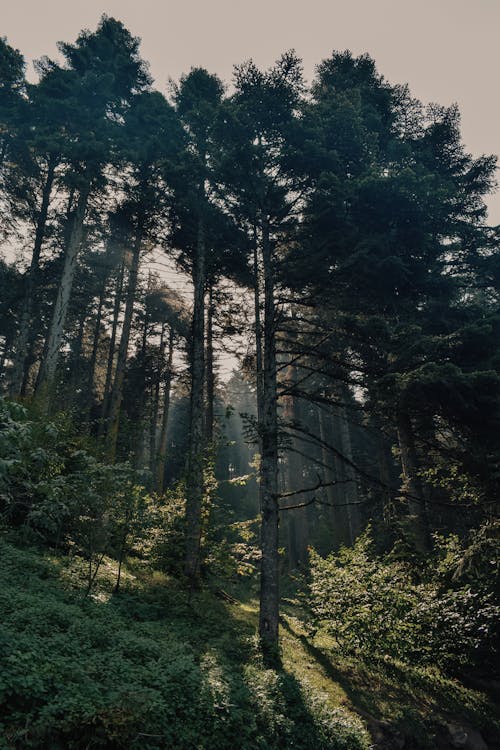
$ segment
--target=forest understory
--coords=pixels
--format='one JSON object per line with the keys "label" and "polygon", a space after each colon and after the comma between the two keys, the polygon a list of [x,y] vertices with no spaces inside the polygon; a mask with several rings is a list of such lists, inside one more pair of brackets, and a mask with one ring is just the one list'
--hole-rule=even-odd
{"label": "forest understory", "polygon": [[320,750],[366,750],[370,748],[496,748],[500,746],[500,715],[498,711],[498,683],[473,679],[468,673],[460,678],[447,676],[435,666],[418,666],[384,655],[374,656],[367,652],[347,653],[331,635],[320,628],[312,635],[307,614],[297,596],[284,597],[281,619],[280,666],[270,670],[263,663],[255,634],[258,623],[258,597],[240,583],[220,589],[216,581],[191,595],[175,577],[153,570],[136,559],[125,566],[120,593],[114,591],[118,564],[109,557],[104,560],[90,598],[86,594],[87,574],[85,561],[18,546],[4,541],[1,548],[2,577],[2,748],[30,748],[233,748],[236,737],[241,748],[297,748]]}

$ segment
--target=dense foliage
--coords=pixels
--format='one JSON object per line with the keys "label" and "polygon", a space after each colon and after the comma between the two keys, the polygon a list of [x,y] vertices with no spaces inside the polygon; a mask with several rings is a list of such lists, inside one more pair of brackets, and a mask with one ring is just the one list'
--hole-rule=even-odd
{"label": "dense foliage", "polygon": [[[2,541],[0,555],[4,581],[1,594],[2,611],[0,700],[2,707],[0,722],[3,747],[44,748],[193,748],[233,748],[235,736],[243,750],[259,747],[271,749],[295,746],[320,750],[367,750],[368,738],[358,719],[340,709],[332,710],[321,695],[314,694],[290,674],[266,671],[248,636],[240,633],[221,604],[204,595],[196,599],[197,617],[186,603],[182,591],[166,578],[154,590],[134,586],[130,578],[122,595],[108,601],[112,579],[101,578],[101,603],[82,598],[78,573],[65,563],[43,559],[33,552],[18,550]],[[71,583],[74,590],[61,588],[61,577]]]}
{"label": "dense foliage", "polygon": [[323,558],[311,550],[310,603],[316,624],[325,627],[348,653],[361,652],[379,657],[390,656],[411,664],[434,665],[455,673],[474,668],[485,673],[494,668],[498,658],[500,607],[497,595],[500,564],[500,542],[498,525],[487,524],[472,535],[468,543],[460,543],[456,536],[438,539],[436,552],[424,565],[416,568],[406,561],[396,559],[395,551],[382,556],[375,554],[373,543],[368,533],[361,535],[352,548],[343,548],[338,554]]}

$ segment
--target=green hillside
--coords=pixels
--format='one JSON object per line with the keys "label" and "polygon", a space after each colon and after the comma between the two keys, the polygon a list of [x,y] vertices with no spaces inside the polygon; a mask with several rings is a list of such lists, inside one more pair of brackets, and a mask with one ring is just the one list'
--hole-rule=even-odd
{"label": "green hillside", "polygon": [[234,748],[295,748],[321,750],[367,750],[371,747],[449,748],[449,724],[473,725],[494,741],[493,710],[486,697],[429,669],[410,669],[391,660],[371,664],[342,657],[332,639],[321,633],[310,639],[296,604],[288,603],[282,618],[282,666],[278,671],[264,668],[256,640],[257,602],[243,603],[217,590],[202,590],[189,596],[174,579],[136,564],[125,570],[122,593],[112,594],[117,564],[107,558],[91,598],[85,596],[85,570],[80,559],[59,558],[3,542],[0,549],[3,580],[1,596],[1,723],[3,748]]}

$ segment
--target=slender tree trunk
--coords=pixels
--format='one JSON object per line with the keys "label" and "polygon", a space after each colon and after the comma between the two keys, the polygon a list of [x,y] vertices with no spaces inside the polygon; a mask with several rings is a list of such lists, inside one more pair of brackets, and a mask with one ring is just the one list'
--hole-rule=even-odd
{"label": "slender tree trunk", "polygon": [[99,298],[93,337],[92,346],[91,357],[89,365],[89,372],[87,389],[86,420],[88,423],[92,409],[95,380],[95,374],[100,337],[102,316],[102,312],[106,290],[108,276],[106,275],[103,280]]}
{"label": "slender tree trunk", "polygon": [[34,245],[30,266],[27,276],[27,282],[20,320],[20,327],[9,390],[10,397],[18,397],[21,393],[24,380],[28,350],[32,350],[29,345],[33,312],[34,298],[39,272],[40,257],[45,233],[51,196],[54,180],[56,164],[56,157],[50,157],[47,166],[47,172],[43,188],[41,204],[36,226]]}
{"label": "slender tree trunk", "polygon": [[105,434],[109,407],[109,403],[113,373],[113,369],[115,354],[116,339],[120,312],[124,278],[125,263],[123,257],[117,279],[113,311],[112,326],[111,335],[108,353],[106,374],[101,414],[98,432],[98,437],[101,438]]}
{"label": "slender tree trunk", "polygon": [[[361,524],[358,503],[359,497],[355,471],[349,464],[343,463],[343,478],[346,482],[345,489],[345,499],[346,505],[349,535],[349,542],[352,546],[361,529]],[[352,464],[353,460],[352,444],[350,425],[348,420],[346,407],[343,404],[339,409],[339,418],[338,422],[340,431],[340,436],[341,452]],[[347,387],[343,387],[341,391],[341,396],[343,401],[347,400],[348,396],[348,391]]]}
{"label": "slender tree trunk", "polygon": [[85,331],[85,325],[87,318],[87,307],[84,307],[81,313],[78,326],[77,334],[71,345],[72,351],[72,360],[69,381],[71,385],[72,399],[76,392],[81,381],[82,365],[83,342]]}
{"label": "slender tree trunk", "polygon": [[[333,461],[335,476],[339,483],[336,487],[335,492],[336,502],[339,506],[336,510],[335,514],[338,520],[337,533],[337,538],[339,546],[352,544],[352,524],[349,514],[349,506],[346,504],[352,501],[348,489],[350,482],[346,481],[353,478],[347,475],[345,463],[335,454]],[[343,456],[344,447],[342,441],[342,432],[343,430],[341,409],[336,405],[332,411],[331,418],[333,445]]]}
{"label": "slender tree trunk", "polygon": [[64,260],[64,265],[47,342],[47,351],[41,366],[41,372],[38,390],[47,389],[47,409],[50,403],[51,390],[55,375],[69,304],[72,286],[77,264],[77,259],[83,236],[83,224],[87,207],[90,186],[88,183],[81,191],[79,195],[69,239]]}
{"label": "slender tree trunk", "polygon": [[[254,274],[254,303],[255,325],[256,371],[257,411],[257,422],[259,426],[261,422],[261,414],[263,399],[262,395],[263,379],[263,350],[261,312],[261,275],[259,265],[258,243],[256,226],[254,226],[253,268]],[[259,432],[258,439],[259,454],[261,454],[262,450],[260,433]]]}
{"label": "slender tree trunk", "polygon": [[[294,511],[288,511],[281,517],[280,522],[281,532],[285,539],[286,537],[287,563],[288,572],[292,571],[297,566],[297,559],[295,539],[295,526]],[[293,454],[289,453],[287,459],[283,472],[284,478],[284,491],[290,491],[294,484],[293,476],[294,460]]]}
{"label": "slender tree trunk", "polygon": [[154,477],[156,465],[158,428],[158,423],[160,404],[160,391],[161,379],[164,366],[165,354],[165,329],[166,325],[163,321],[161,327],[159,351],[157,365],[155,376],[154,389],[152,395],[152,399],[153,403],[150,424],[150,469]]}
{"label": "slender tree trunk", "polygon": [[204,298],[206,276],[205,267],[205,232],[204,221],[201,216],[198,221],[198,231],[196,255],[193,266],[194,297],[191,350],[191,397],[189,443],[186,485],[186,540],[185,573],[193,585],[199,577],[202,527],[202,506],[204,486],[203,478],[204,452],[204,389],[205,367],[204,344],[204,321],[205,317]]}
{"label": "slender tree trunk", "polygon": [[262,550],[259,625],[259,631],[264,653],[271,662],[277,658],[279,615],[279,521],[278,494],[278,446],[276,353],[275,336],[276,315],[274,295],[274,283],[268,219],[264,219],[262,230],[262,257],[264,281],[264,336],[262,383],[262,400],[260,432],[262,443],[262,449],[260,469],[261,543]]}
{"label": "slender tree trunk", "polygon": [[[138,427],[139,431],[135,451],[135,465],[138,470],[142,470],[146,464],[145,456],[146,448],[146,427],[145,423],[146,401],[146,371],[147,349],[147,338],[149,322],[148,310],[146,305],[143,325],[140,361],[141,365],[140,369],[141,375],[141,381],[137,398]],[[148,281],[148,292],[150,287],[150,275]]]}
{"label": "slender tree trunk", "polygon": [[47,354],[48,344],[48,334],[43,338],[43,343],[41,355],[39,359],[39,364],[36,376],[35,381],[34,393],[36,394],[40,390],[42,382],[42,376],[43,372],[42,370],[42,366]]}
{"label": "slender tree trunk", "polygon": [[211,283],[209,288],[208,297],[206,335],[206,400],[205,433],[206,441],[209,445],[213,442],[214,424],[214,404],[215,388],[214,365],[213,342],[213,287]]}
{"label": "slender tree trunk", "polygon": [[37,326],[33,325],[33,322],[36,317],[36,308],[32,317],[32,324],[30,328],[28,347],[28,351],[25,359],[23,377],[20,394],[21,397],[25,397],[28,391],[30,381],[31,369],[37,360],[36,349]]}
{"label": "slender tree trunk", "polygon": [[[280,523],[281,533],[287,541],[286,547],[287,551],[288,571],[295,570],[299,561],[296,532],[297,520],[296,509],[281,514]],[[292,451],[288,451],[283,473],[284,477],[284,491],[294,491],[297,487],[297,480],[296,476],[297,468],[297,455]],[[289,395],[283,399],[283,417],[286,422],[294,423],[295,418],[295,407],[293,397]],[[296,369],[291,365],[287,368],[285,380],[293,384],[296,380]],[[293,438],[291,447],[294,448],[295,439]]]}
{"label": "slender tree trunk", "polygon": [[123,386],[134,308],[137,289],[142,239],[139,231],[135,241],[132,254],[132,260],[129,275],[124,317],[117,360],[115,376],[110,401],[107,437],[107,455],[111,463],[115,461],[120,416],[123,394]]}
{"label": "slender tree trunk", "polygon": [[167,437],[171,387],[174,341],[174,333],[173,328],[169,329],[169,336],[167,362],[164,387],[163,408],[162,419],[156,463],[156,478],[155,487],[157,492],[161,493],[164,489],[164,475],[165,463],[167,452]]}
{"label": "slender tree trunk", "polygon": [[[336,479],[334,458],[326,446],[331,440],[329,426],[331,425],[330,414],[325,414],[325,409],[321,406],[317,408],[319,420],[319,432],[322,443],[321,450],[321,459],[323,464],[325,464],[324,475],[326,482],[334,482]],[[324,489],[324,496],[328,504],[328,518],[329,516],[332,532],[332,549],[334,549],[339,545],[338,530],[339,522],[337,510],[334,508],[336,499],[335,485],[332,484]]]}
{"label": "slender tree trunk", "polygon": [[[286,512],[291,515],[294,528],[295,552],[295,562],[300,565],[307,565],[308,555],[307,550],[310,538],[309,525],[309,508],[305,507]],[[295,435],[292,439],[293,457],[293,468],[291,474],[291,485],[290,489],[296,491],[304,486],[304,457],[298,452],[301,448],[300,441]],[[301,404],[299,400],[292,396],[291,399],[291,412],[292,422],[299,424],[302,422],[302,413]],[[290,380],[293,384],[297,382],[297,368],[293,365],[289,368],[290,372]],[[301,496],[305,502],[308,499],[306,494]]]}
{"label": "slender tree trunk", "polygon": [[424,497],[418,474],[419,464],[415,448],[413,430],[410,418],[406,411],[399,409],[398,414],[398,439],[400,450],[402,473],[402,492],[408,508],[411,533],[417,550],[423,554],[430,549],[430,539]]}

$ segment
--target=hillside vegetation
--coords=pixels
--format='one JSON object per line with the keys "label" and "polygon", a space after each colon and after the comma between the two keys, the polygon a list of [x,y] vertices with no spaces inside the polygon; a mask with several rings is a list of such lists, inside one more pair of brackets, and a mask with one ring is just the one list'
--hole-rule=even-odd
{"label": "hillside vegetation", "polygon": [[320,630],[314,637],[296,604],[287,604],[282,619],[282,667],[276,671],[264,667],[256,642],[257,609],[255,601],[225,600],[209,589],[189,595],[173,577],[157,572],[137,561],[127,567],[121,593],[113,593],[117,564],[107,557],[92,596],[87,597],[85,561],[18,547],[4,540],[0,547],[3,582],[1,597],[1,720],[3,748],[233,748],[236,737],[240,748],[294,748],[322,750],[367,750],[370,746],[420,748],[451,747],[448,725],[473,726],[493,741],[496,735],[495,710],[484,694],[445,676],[435,667],[411,667],[387,656],[378,659],[346,656],[332,637]]}

